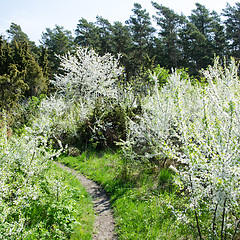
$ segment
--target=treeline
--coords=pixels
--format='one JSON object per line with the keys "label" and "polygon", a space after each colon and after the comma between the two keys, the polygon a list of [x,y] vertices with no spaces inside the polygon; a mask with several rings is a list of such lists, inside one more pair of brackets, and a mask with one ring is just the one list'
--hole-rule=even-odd
{"label": "treeline", "polygon": [[[8,38],[1,36],[0,41],[0,94],[1,100],[0,107],[10,107],[22,97],[26,97],[38,95],[41,93],[47,93],[49,87],[48,80],[53,78],[54,74],[58,74],[60,70],[60,59],[55,55],[63,55],[70,51],[74,52],[77,46],[92,48],[102,56],[108,51],[114,55],[121,54],[121,63],[125,68],[125,76],[127,81],[135,80],[135,78],[143,75],[146,69],[150,69],[157,65],[167,69],[176,68],[183,68],[188,69],[190,75],[199,76],[199,70],[206,67],[213,62],[214,55],[227,57],[232,56],[238,59],[240,51],[240,20],[239,16],[240,12],[240,4],[238,1],[233,7],[228,3],[220,15],[215,11],[211,11],[203,5],[197,3],[190,16],[186,16],[178,14],[166,6],[161,5],[156,2],[151,3],[157,13],[151,18],[150,14],[139,4],[135,2],[132,14],[124,24],[118,21],[111,24],[108,20],[97,15],[96,22],[89,22],[87,19],[81,18],[78,23],[75,30],[75,38],[70,31],[65,30],[64,27],[56,25],[54,29],[47,28],[42,35],[40,45],[36,46],[21,29],[19,25],[12,23],[9,30],[7,30]],[[156,28],[152,27],[154,22],[156,23]],[[221,16],[224,17],[222,21]]]}

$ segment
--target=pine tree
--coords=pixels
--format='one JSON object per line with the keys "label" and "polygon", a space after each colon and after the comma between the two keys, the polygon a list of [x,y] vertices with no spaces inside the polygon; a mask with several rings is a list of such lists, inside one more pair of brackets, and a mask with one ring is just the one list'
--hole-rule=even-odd
{"label": "pine tree", "polygon": [[75,40],[74,40],[77,45],[83,47],[88,47],[93,49],[98,52],[101,50],[100,35],[99,28],[92,22],[88,22],[86,19],[82,18],[77,25],[77,27],[75,31],[76,36]]}
{"label": "pine tree", "polygon": [[165,64],[164,64],[167,68],[178,67],[179,63],[181,57],[178,44],[178,37],[179,31],[181,27],[185,20],[185,18],[183,15],[179,15],[177,14],[172,10],[166,7],[155,2],[152,2],[152,4],[157,11],[157,13],[156,11],[157,16],[154,16],[154,18],[159,26],[160,26],[159,35],[163,45],[164,46],[163,53],[162,53],[165,57]]}
{"label": "pine tree", "polygon": [[57,55],[61,56],[64,55],[70,51],[73,50],[74,46],[74,39],[72,35],[71,31],[65,30],[64,27],[56,25],[54,29],[46,28],[46,32],[42,34],[42,38],[41,42],[43,46],[47,49],[48,53],[49,67],[50,65],[51,71],[51,78],[53,78],[55,74],[59,73],[60,61]]}
{"label": "pine tree", "polygon": [[141,5],[135,2],[133,10],[132,8],[133,14],[127,22],[126,20],[126,23],[129,27],[131,33],[132,41],[130,57],[130,61],[132,66],[130,67],[133,73],[137,74],[140,70],[144,63],[144,60],[146,56],[149,52],[149,44],[152,36],[155,31],[155,30],[152,26],[151,19],[149,15],[149,13],[147,13],[146,9],[142,9]]}
{"label": "pine tree", "polygon": [[206,43],[206,39],[204,35],[199,31],[195,25],[190,22],[186,22],[184,27],[183,27],[179,33],[182,56],[182,63],[183,67],[188,68],[190,69],[189,73],[193,75],[197,75],[199,70],[203,67],[204,63],[204,58]]}
{"label": "pine tree", "polygon": [[226,37],[228,41],[229,54],[239,59],[240,53],[240,3],[238,2],[236,2],[235,6],[232,6],[229,4],[228,3],[225,9],[223,9],[223,13],[222,15],[226,17],[225,21],[224,21],[226,29]]}
{"label": "pine tree", "polygon": [[112,27],[112,37],[113,41],[112,43],[113,47],[113,51],[115,54],[120,53],[122,54],[127,53],[127,50],[131,43],[131,39],[129,27],[125,25],[118,21],[115,21]]}
{"label": "pine tree", "polygon": [[99,31],[100,49],[100,55],[103,55],[107,53],[113,53],[112,34],[112,26],[108,20],[103,18],[104,17],[97,16],[96,27],[97,27]]}
{"label": "pine tree", "polygon": [[223,25],[221,24],[221,20],[219,16],[215,11],[211,12],[203,5],[196,3],[196,9],[192,10],[192,14],[187,18],[190,19],[186,21],[179,34],[183,57],[183,66],[190,68],[190,73],[196,75],[197,75],[199,70],[203,68],[207,68],[213,61],[214,55],[224,56],[226,49],[226,45],[224,29]]}

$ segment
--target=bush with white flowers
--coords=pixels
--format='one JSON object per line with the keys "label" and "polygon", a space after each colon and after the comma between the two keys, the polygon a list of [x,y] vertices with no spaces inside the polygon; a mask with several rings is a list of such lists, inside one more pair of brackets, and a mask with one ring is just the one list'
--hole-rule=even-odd
{"label": "bush with white flowers", "polygon": [[71,216],[72,210],[65,197],[63,197],[65,190],[61,183],[61,179],[52,175],[49,176],[50,159],[59,155],[60,151],[54,151],[48,148],[48,138],[35,134],[24,134],[20,137],[12,136],[10,140],[7,136],[6,122],[2,121],[0,131],[0,223],[0,239],[68,239],[72,230],[75,221]]}
{"label": "bush with white flowers", "polygon": [[87,100],[94,100],[100,96],[106,96],[112,98],[117,98],[118,95],[117,84],[118,77],[122,74],[123,68],[119,66],[119,55],[117,59],[109,53],[102,56],[98,55],[94,50],[90,50],[86,48],[79,47],[74,54],[69,54],[60,58],[61,62],[61,69],[63,73],[56,76],[51,82],[58,90],[60,94],[61,92],[65,97],[74,98],[83,98]]}
{"label": "bush with white flowers", "polygon": [[[142,101],[143,115],[136,121],[131,121],[129,125],[129,132],[126,144],[127,148],[131,142],[131,150],[136,156],[148,159],[159,156],[159,159],[169,158],[178,163],[178,169],[174,168],[177,173],[176,181],[188,197],[188,202],[182,212],[174,209],[182,224],[185,218],[187,224],[191,218],[195,220],[196,231],[200,239],[235,239],[239,233],[240,221],[239,203],[240,197],[240,167],[239,162],[240,144],[240,82],[238,76],[238,67],[233,59],[228,66],[222,67],[219,63],[219,59],[215,59],[214,66],[202,72],[207,82],[203,85],[197,84],[193,85],[188,79],[181,79],[180,75],[176,73],[171,74],[165,86],[161,88],[157,85],[157,76],[151,76],[156,82],[155,93]],[[206,222],[202,219],[210,219]]]}

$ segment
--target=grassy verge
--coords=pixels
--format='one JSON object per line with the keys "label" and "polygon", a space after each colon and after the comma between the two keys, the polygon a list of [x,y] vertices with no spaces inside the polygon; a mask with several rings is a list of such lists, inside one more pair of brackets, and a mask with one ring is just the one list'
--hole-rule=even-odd
{"label": "grassy verge", "polygon": [[[181,237],[188,235],[184,229],[177,227],[175,216],[172,214],[171,206],[176,206],[180,204],[180,194],[175,192],[174,188],[171,182],[172,174],[164,169],[157,171],[153,168],[145,167],[132,167],[123,169],[123,161],[118,153],[106,152],[84,152],[77,157],[62,156],[57,160],[73,168],[78,170],[103,185],[103,186],[110,196],[114,210],[117,228],[118,239],[167,239],[191,239],[191,237],[187,238]],[[122,174],[128,170],[128,174]]]}
{"label": "grassy verge", "polygon": [[77,240],[81,239],[88,240],[92,239],[94,216],[93,206],[90,197],[79,181],[76,177],[69,173],[63,170],[56,165],[52,164],[49,174],[56,175],[61,179],[61,183],[67,188],[72,189],[68,192],[71,193],[67,197],[74,201],[73,210],[73,216],[77,221],[77,222],[74,226],[73,232],[70,239],[73,240]]}

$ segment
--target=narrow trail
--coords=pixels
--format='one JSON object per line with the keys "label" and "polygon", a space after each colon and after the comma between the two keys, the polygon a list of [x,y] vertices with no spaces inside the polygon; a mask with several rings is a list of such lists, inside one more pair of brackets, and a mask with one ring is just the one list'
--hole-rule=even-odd
{"label": "narrow trail", "polygon": [[77,179],[81,182],[83,186],[92,198],[93,200],[95,213],[95,217],[94,230],[93,240],[116,240],[117,238],[114,232],[115,225],[109,199],[102,187],[97,184],[93,181],[80,174],[75,170],[68,167],[58,162],[57,161],[57,165],[61,168],[76,176]]}

